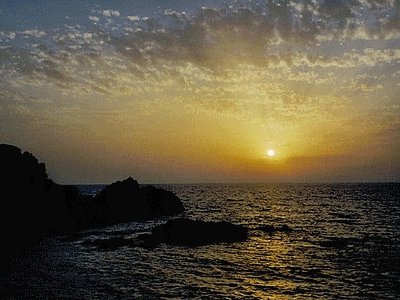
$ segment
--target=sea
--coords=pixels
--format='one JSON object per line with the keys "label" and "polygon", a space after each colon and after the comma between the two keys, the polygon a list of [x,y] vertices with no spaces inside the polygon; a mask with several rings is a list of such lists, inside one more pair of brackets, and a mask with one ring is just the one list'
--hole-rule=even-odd
{"label": "sea", "polygon": [[[3,299],[241,299],[400,299],[400,183],[342,183],[338,184],[203,184],[157,185],[173,192],[183,201],[186,211],[178,217],[209,221],[227,221],[250,228],[247,241],[234,243],[223,243],[191,247],[162,244],[154,248],[124,246],[115,250],[106,251],[88,243],[117,236],[134,239],[140,234],[151,231],[154,226],[167,222],[168,218],[124,223],[100,229],[82,231],[74,241],[66,241],[56,236],[49,237],[37,249],[14,261],[9,274],[2,279]],[[277,227],[287,225],[292,231],[264,232],[259,228],[266,225]],[[80,186],[82,192],[95,194],[101,190],[102,186]]]}

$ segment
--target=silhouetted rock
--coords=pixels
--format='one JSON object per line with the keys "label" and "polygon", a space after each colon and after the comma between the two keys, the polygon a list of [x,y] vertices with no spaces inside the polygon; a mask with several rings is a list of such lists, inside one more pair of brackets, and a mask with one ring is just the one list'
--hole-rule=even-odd
{"label": "silhouetted rock", "polygon": [[20,148],[10,145],[0,144],[0,191],[1,195],[0,218],[2,248],[2,255],[0,259],[8,259],[21,254],[25,249],[51,233],[66,235],[68,240],[73,240],[78,229],[98,228],[121,222],[125,222],[162,216],[171,216],[183,212],[184,208],[180,199],[171,192],[153,187],[139,188],[137,181],[131,178],[113,183],[105,188],[95,197],[80,195],[78,188],[70,185],[59,185],[48,178],[44,164],[39,162],[31,153],[26,152],[22,153]]}
{"label": "silhouetted rock", "polygon": [[154,247],[158,246],[159,242],[151,233],[143,233],[138,235],[137,239],[142,242],[145,247]]}
{"label": "silhouetted rock", "polygon": [[257,228],[258,230],[270,233],[275,232],[289,232],[293,230],[285,224],[280,227],[275,227],[271,225],[267,225],[263,226]]}
{"label": "silhouetted rock", "polygon": [[47,176],[44,164],[39,162],[31,153],[25,152],[23,154],[19,148],[11,145],[0,144],[0,190],[1,196],[0,219],[2,246],[2,259],[8,259],[22,253],[26,247],[31,245],[50,233],[55,232],[66,234],[74,231],[73,223],[66,209],[66,205],[63,198],[63,188],[52,181]]}
{"label": "silhouetted rock", "polygon": [[328,247],[341,249],[345,248],[349,245],[349,241],[346,239],[336,238],[332,238],[329,240],[327,240],[319,242],[320,245],[324,247]]}
{"label": "silhouetted rock", "polygon": [[191,246],[195,246],[211,244],[223,242],[229,243],[246,241],[248,230],[245,226],[235,225],[225,221],[219,222],[209,222],[178,218],[179,219],[170,220],[165,224],[157,226],[153,229],[151,235],[143,235],[139,236],[146,246],[154,246],[160,243],[166,243],[174,245]]}
{"label": "silhouetted rock", "polygon": [[93,201],[104,204],[109,211],[109,215],[105,224],[109,225],[121,222],[127,222],[137,220],[145,220],[161,216],[170,216],[178,214],[184,211],[184,206],[178,197],[171,192],[150,186],[139,188],[138,182],[130,177],[123,181],[118,181],[104,188],[99,194],[94,197]]}
{"label": "silhouetted rock", "polygon": [[150,210],[150,217],[168,216],[172,216],[183,212],[184,208],[183,204],[179,198],[173,193],[169,191],[151,186],[147,186],[140,188],[140,199],[143,199]]}
{"label": "silhouetted rock", "polygon": [[93,201],[98,203],[102,203],[108,211],[107,217],[104,224],[105,225],[113,224],[126,221],[131,213],[131,210],[135,208],[133,200],[137,198],[139,190],[139,186],[137,181],[130,177],[125,180],[115,182],[107,186],[98,194],[94,197]]}

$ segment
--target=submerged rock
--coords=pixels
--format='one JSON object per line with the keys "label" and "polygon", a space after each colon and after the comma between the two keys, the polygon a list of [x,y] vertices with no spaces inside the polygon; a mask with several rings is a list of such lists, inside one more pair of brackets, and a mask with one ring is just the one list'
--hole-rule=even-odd
{"label": "submerged rock", "polygon": [[229,243],[246,241],[248,230],[245,226],[235,225],[225,221],[219,222],[209,222],[178,218],[179,219],[170,220],[165,224],[157,226],[152,230],[151,235],[143,235],[140,237],[144,242],[146,246],[154,246],[160,243],[166,243],[174,245],[191,246],[195,246],[211,244],[224,242]]}
{"label": "submerged rock", "polygon": [[258,227],[257,229],[261,231],[270,233],[275,232],[290,232],[293,230],[285,224],[280,227],[275,227],[271,225],[267,225]]}

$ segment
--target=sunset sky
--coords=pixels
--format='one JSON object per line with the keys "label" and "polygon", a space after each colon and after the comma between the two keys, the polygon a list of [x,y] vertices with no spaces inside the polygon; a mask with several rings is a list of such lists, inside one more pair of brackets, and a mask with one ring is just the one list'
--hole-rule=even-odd
{"label": "sunset sky", "polygon": [[240,1],[210,1],[100,0],[96,1],[60,0],[1,0],[0,5],[0,142],[12,144],[32,153],[44,164],[50,177],[58,183],[108,183],[131,176],[141,183],[276,182],[400,181],[400,0]]}

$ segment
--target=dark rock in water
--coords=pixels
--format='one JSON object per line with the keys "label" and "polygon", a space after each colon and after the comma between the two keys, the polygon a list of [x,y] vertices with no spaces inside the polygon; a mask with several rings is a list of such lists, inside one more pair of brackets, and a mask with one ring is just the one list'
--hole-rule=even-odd
{"label": "dark rock in water", "polygon": [[171,216],[183,212],[184,208],[180,199],[171,192],[153,187],[139,188],[138,182],[130,177],[125,180],[116,182],[108,186],[95,197],[81,195],[77,187],[69,185],[59,185],[48,178],[44,164],[39,162],[31,153],[26,152],[22,153],[20,148],[10,145],[0,144],[0,190],[1,194],[0,221],[0,230],[3,246],[1,259],[7,260],[23,253],[24,249],[31,246],[47,235],[53,233],[66,236],[66,240],[74,240],[77,230],[92,228],[98,228],[121,222],[127,222],[139,219],[148,219],[160,216]]}
{"label": "dark rock in water", "polygon": [[140,241],[142,241],[145,247],[156,247],[159,243],[151,233],[144,233],[139,235],[138,235],[137,239]]}
{"label": "dark rock in water", "polygon": [[161,216],[171,216],[184,212],[184,206],[178,197],[171,192],[150,186],[139,188],[138,182],[130,177],[127,180],[116,182],[108,186],[97,195],[95,196],[93,201],[105,204],[109,210],[109,215],[106,224],[109,225],[122,222],[127,222],[135,220],[145,220]]}
{"label": "dark rock in water", "polygon": [[335,248],[341,249],[345,248],[349,245],[349,241],[347,239],[337,238],[331,238],[331,239],[319,242],[320,245],[324,247]]}
{"label": "dark rock in water", "polygon": [[280,227],[275,227],[271,225],[267,225],[263,226],[257,228],[258,230],[270,233],[275,232],[289,232],[293,230],[285,224]]}
{"label": "dark rock in water", "polygon": [[137,197],[139,190],[139,185],[137,181],[130,177],[122,181],[117,181],[105,187],[100,193],[95,196],[96,201],[106,203],[109,205],[110,209],[113,209],[121,207],[121,205],[129,205],[132,200]]}
{"label": "dark rock in water", "polygon": [[151,186],[147,186],[140,188],[140,198],[143,199],[146,204],[150,210],[151,217],[168,216],[172,216],[183,212],[184,208],[183,204],[179,198],[173,193],[169,191]]}
{"label": "dark rock in water", "polygon": [[289,225],[283,224],[285,225],[283,225],[275,230],[277,231],[284,232],[289,232],[293,230],[287,226]]}
{"label": "dark rock in water", "polygon": [[264,226],[258,227],[257,229],[261,231],[268,232],[274,232],[275,230],[275,228],[271,225],[266,225]]}
{"label": "dark rock in water", "polygon": [[219,222],[212,222],[198,221],[180,218],[178,219],[170,220],[165,224],[157,226],[153,229],[151,235],[144,235],[140,237],[144,242],[146,246],[154,246],[159,243],[166,243],[174,245],[191,246],[195,246],[211,244],[223,242],[229,243],[246,241],[248,230],[245,226],[235,225],[225,221]]}

